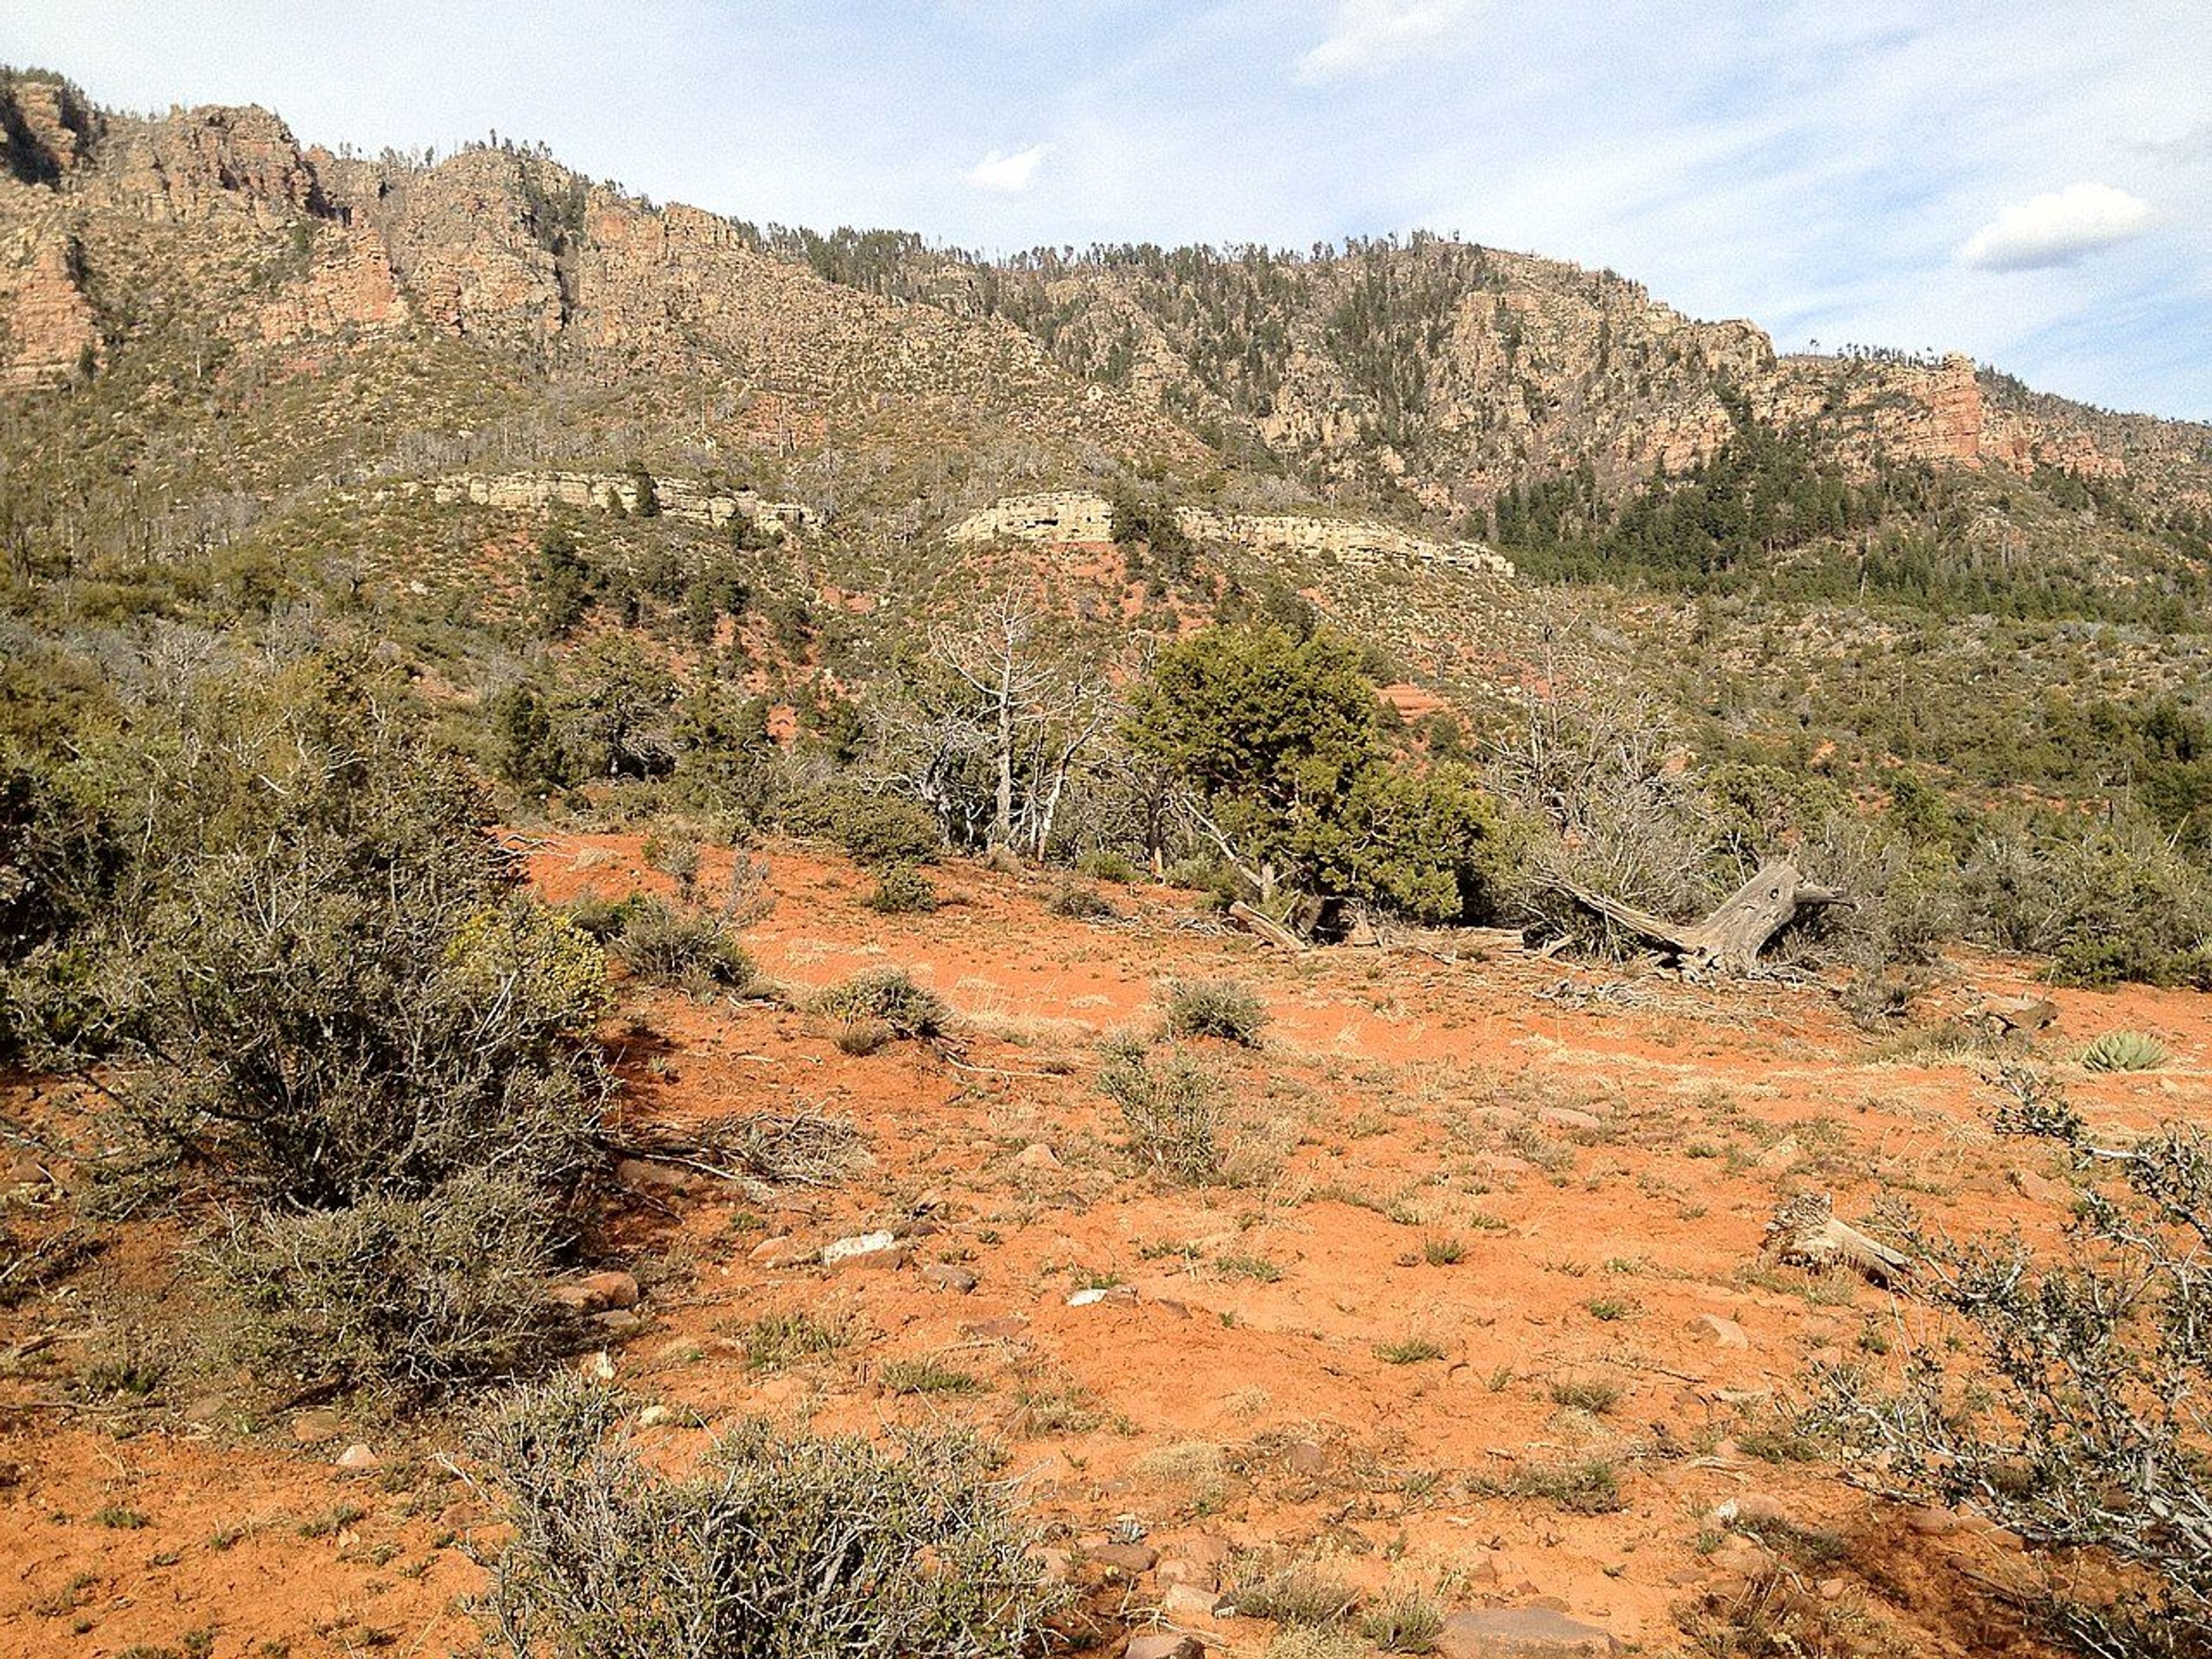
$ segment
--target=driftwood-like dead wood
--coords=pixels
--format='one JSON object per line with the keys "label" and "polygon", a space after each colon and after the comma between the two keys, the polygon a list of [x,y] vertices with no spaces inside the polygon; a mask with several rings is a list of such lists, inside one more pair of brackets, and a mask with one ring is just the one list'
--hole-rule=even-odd
{"label": "driftwood-like dead wood", "polygon": [[1877,1285],[1887,1287],[1911,1274],[1911,1259],[1835,1218],[1832,1200],[1826,1194],[1806,1193],[1787,1200],[1776,1212],[1767,1227],[1766,1254],[1781,1262],[1820,1271],[1839,1265],[1850,1267]]}
{"label": "driftwood-like dead wood", "polygon": [[1231,923],[1271,945],[1294,952],[1302,952],[1309,948],[1307,942],[1288,928],[1243,901],[1236,901],[1228,908],[1227,917]]}
{"label": "driftwood-like dead wood", "polygon": [[1737,973],[1751,973],[1764,946],[1803,911],[1849,902],[1841,891],[1807,883],[1793,864],[1785,860],[1770,862],[1706,919],[1693,924],[1677,924],[1570,882],[1561,882],[1561,888],[1578,902],[1640,937],[1651,940],[1689,965],[1717,967]]}
{"label": "driftwood-like dead wood", "polygon": [[2009,998],[1985,999],[1974,1011],[1975,1015],[2008,1034],[2032,1035],[2055,1024],[2060,1012],[2056,1004],[2050,1000],[2030,994]]}

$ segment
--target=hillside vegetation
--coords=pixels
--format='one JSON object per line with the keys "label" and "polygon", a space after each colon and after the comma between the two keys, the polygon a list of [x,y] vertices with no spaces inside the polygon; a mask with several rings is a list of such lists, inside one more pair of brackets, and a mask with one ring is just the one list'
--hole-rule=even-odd
{"label": "hillside vegetation", "polygon": [[[2180,1399],[2204,1364],[2185,1246],[2207,1226],[2202,1146],[2124,1092],[2137,1072],[2196,1102],[2212,965],[2212,428],[2075,406],[1960,358],[1780,357],[1753,324],[1688,319],[1622,276],[1425,234],[1307,251],[1100,246],[988,261],[901,233],[766,228],[647,199],[511,142],[372,158],[307,147],[258,107],[115,113],[43,70],[0,74],[0,1082],[12,1185],[0,1192],[1,1423],[51,1409],[69,1433],[26,1453],[41,1527],[68,1528],[95,1465],[84,1421],[147,1430],[191,1480],[192,1423],[281,1486],[280,1420],[303,1446],[363,1434],[339,1467],[386,1482],[389,1550],[474,1613],[510,1652],[1032,1653],[1059,1644],[1191,1659],[1182,1622],[1299,1657],[1613,1643],[1498,1567],[1572,1575],[1577,1611],[1706,1654],[2200,1650],[2204,1436]],[[215,1650],[216,1629],[156,1630],[71,1534],[22,1572],[27,1627]],[[1685,927],[1772,877],[1812,898],[1728,961],[1682,945]],[[1963,1504],[2004,1565],[1897,1554],[1896,1514],[1948,1537]],[[2009,1488],[2024,1413],[2060,1508]],[[2002,1266],[1945,1233],[1996,1216],[2022,1227]],[[312,1625],[333,1650],[391,1639],[357,1610]],[[352,1500],[285,1534],[356,1547]],[[256,1542],[285,1597],[306,1558]],[[2173,1293],[2105,1296],[2146,1261]],[[2185,1541],[2127,1518],[2149,1493]],[[2097,1136],[2046,1073],[2089,1090]],[[2147,1443],[2113,1426],[2156,1395]],[[1914,1293],[1936,1326],[1884,1323]],[[115,1496],[92,1524],[148,1524]]]}

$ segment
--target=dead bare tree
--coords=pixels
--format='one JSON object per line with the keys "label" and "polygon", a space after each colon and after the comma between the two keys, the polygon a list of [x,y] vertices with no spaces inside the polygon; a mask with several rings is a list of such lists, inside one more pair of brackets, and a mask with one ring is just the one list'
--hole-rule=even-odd
{"label": "dead bare tree", "polygon": [[927,660],[936,682],[912,684],[882,705],[880,724],[896,740],[887,746],[903,756],[906,779],[913,792],[938,812],[955,837],[1041,857],[1050,845],[1072,781],[1095,755],[1119,708],[1098,653],[1057,635],[1039,606],[1027,596],[1008,592],[966,626],[933,629]]}

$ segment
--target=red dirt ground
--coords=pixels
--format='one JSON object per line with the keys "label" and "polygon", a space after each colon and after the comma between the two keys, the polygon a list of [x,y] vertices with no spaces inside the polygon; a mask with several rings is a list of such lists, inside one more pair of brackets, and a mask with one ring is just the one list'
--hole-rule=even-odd
{"label": "red dirt ground", "polygon": [[[961,1017],[953,1043],[845,1054],[823,1020],[764,1001],[718,1006],[633,988],[611,1026],[629,1124],[805,1106],[852,1119],[869,1162],[838,1186],[769,1194],[659,1189],[617,1213],[601,1243],[645,1284],[646,1329],[608,1353],[624,1388],[714,1423],[763,1411],[833,1430],[945,1414],[988,1429],[1009,1446],[1031,1511],[1071,1548],[1132,1517],[1164,1554],[1200,1535],[1244,1550],[1317,1553],[1357,1586],[1439,1585],[1451,1606],[1547,1604],[1642,1652],[1690,1651],[1677,1616],[1704,1593],[1724,1594],[1763,1558],[1708,1518],[1729,1497],[1770,1498],[1830,1543],[1818,1590],[1868,1652],[2034,1653],[1976,1583],[2004,1568],[2004,1542],[1947,1520],[1899,1516],[1814,1467],[1753,1456],[1766,1403],[1820,1353],[1876,1351],[1927,1316],[1906,1297],[1759,1265],[1763,1224],[1782,1194],[1817,1186],[1857,1220],[1887,1192],[1957,1230],[2051,1225],[2057,1165],[2043,1149],[1992,1138],[1971,1062],[1888,1060],[1819,988],[1691,986],[1672,976],[1513,957],[1455,963],[1351,948],[1285,959],[1196,916],[1185,893],[1111,889],[1115,919],[1064,921],[1042,908],[1052,883],[957,863],[933,874],[947,903],[932,915],[879,917],[861,906],[869,879],[841,860],[779,845],[765,854],[775,903],[746,945],[794,1000],[866,967],[896,963],[943,994]],[[0,1369],[0,1654],[437,1654],[467,1648],[491,1502],[469,1484],[452,1422],[391,1425],[343,1402],[256,1420],[235,1378],[167,1379],[145,1405],[96,1406],[78,1382],[124,1341],[111,1309],[163,1296],[191,1306],[190,1267],[175,1223],[106,1227],[114,1248],[56,1288],[0,1314],[0,1342],[61,1339]],[[1169,975],[1246,980],[1273,1015],[1261,1049],[1198,1044],[1231,1087],[1243,1184],[1178,1190],[1136,1169],[1096,1079],[1100,1036],[1155,1024],[1154,990]],[[2203,997],[2134,989],[2056,994],[2062,1018],[2040,1046],[2100,1127],[2204,1114],[2212,1024]],[[665,887],[629,836],[555,835],[529,842],[532,877],[550,899]],[[849,1323],[855,1338],[830,1357],[772,1371],[748,1367],[740,1334],[762,1315],[798,1310]],[[2092,1078],[2064,1067],[2065,1054],[2116,1026],[2155,1033],[2175,1057],[2155,1075]],[[1595,1515],[1504,1490],[1563,1465],[1611,1467],[1622,1504]],[[876,1227],[912,1234],[902,1267],[763,1265]],[[27,1156],[11,1170],[13,1218],[58,1225],[72,1202]],[[883,1385],[887,1362],[927,1358],[974,1379],[970,1394],[899,1395]],[[81,1121],[71,1091],[23,1087],[0,1105],[33,1128]],[[1950,998],[2027,988],[2023,964],[1954,963]],[[1274,1628],[1255,1620],[1187,1618],[1229,1654],[1261,1653]],[[1140,1576],[1120,1594],[1132,1616],[1158,1602],[1162,1585]],[[933,1287],[926,1263],[965,1266],[972,1295]],[[385,1467],[348,1475],[334,1458],[359,1438]],[[1071,1292],[1112,1281],[1136,1293],[1073,1308]],[[1418,1338],[1437,1354],[1393,1364],[1376,1349]],[[702,1431],[641,1429],[679,1456]],[[1719,1346],[1706,1315],[1740,1325],[1747,1346]],[[731,865],[722,853],[701,878],[717,894]]]}

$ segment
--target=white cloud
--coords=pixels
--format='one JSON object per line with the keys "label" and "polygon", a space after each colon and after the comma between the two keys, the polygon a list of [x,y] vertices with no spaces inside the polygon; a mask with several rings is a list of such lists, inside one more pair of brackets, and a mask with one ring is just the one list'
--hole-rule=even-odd
{"label": "white cloud", "polygon": [[1966,264],[1994,271],[2013,271],[2069,264],[2085,253],[2124,241],[2141,233],[2151,217],[2150,204],[2128,192],[2100,183],[2080,182],[2005,207],[1963,245],[1958,256]]}
{"label": "white cloud", "polygon": [[1008,194],[1020,193],[1028,188],[1050,147],[1040,144],[1009,155],[993,149],[965,175],[968,182],[977,189]]}
{"label": "white cloud", "polygon": [[1334,25],[1328,36],[1299,58],[1297,80],[1310,84],[1373,73],[1447,40],[1473,16],[1475,0],[1335,0]]}

